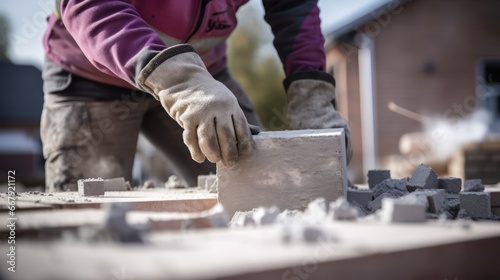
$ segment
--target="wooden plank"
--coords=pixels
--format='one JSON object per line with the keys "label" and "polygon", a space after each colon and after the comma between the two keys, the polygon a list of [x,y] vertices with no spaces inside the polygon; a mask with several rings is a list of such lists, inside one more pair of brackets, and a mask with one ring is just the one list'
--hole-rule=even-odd
{"label": "wooden plank", "polygon": [[[213,194],[198,188],[194,189],[178,189],[154,190],[115,192],[106,192],[104,196],[94,197],[85,197],[79,196],[77,192],[43,193],[36,194],[28,193],[20,193],[17,197],[16,211],[47,209],[84,209],[86,208],[95,209],[111,203],[121,203],[125,202],[131,204],[131,210],[144,211],[196,212],[200,212],[211,208],[217,204],[217,194]],[[3,194],[0,197],[0,213],[8,211],[7,195]]]}
{"label": "wooden plank", "polygon": [[[178,233],[174,232],[149,235],[147,246],[126,246],[118,244],[99,244],[30,242],[25,240],[17,250],[16,256],[22,257],[24,269],[19,269],[11,279],[109,279],[115,272],[136,279],[359,279],[499,279],[500,247],[500,223],[471,223],[468,228],[459,223],[438,223],[390,225],[374,223],[335,222],[321,227],[325,234],[332,237],[332,241],[309,244],[299,242],[283,243],[283,227],[278,225],[266,227],[228,230],[214,229]],[[7,251],[6,244],[1,244],[0,250]],[[6,262],[7,255],[2,254],[0,260]]]}

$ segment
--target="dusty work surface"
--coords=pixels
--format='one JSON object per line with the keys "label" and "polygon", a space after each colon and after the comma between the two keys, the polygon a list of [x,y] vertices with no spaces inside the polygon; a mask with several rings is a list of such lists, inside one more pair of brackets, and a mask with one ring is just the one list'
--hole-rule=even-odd
{"label": "dusty work surface", "polygon": [[[166,233],[149,235],[147,245],[64,243],[31,243],[25,240],[15,254],[19,259],[19,266],[17,271],[8,275],[10,279],[499,279],[500,247],[500,225],[496,223],[472,223],[466,228],[462,222],[443,223],[432,222],[410,225],[386,225],[378,223],[335,222],[321,227],[327,239],[312,243],[284,241],[283,234],[286,228],[279,225],[257,228],[235,229],[216,229],[178,233]],[[0,259],[5,263],[7,257],[4,253]],[[3,243],[0,250],[7,251]]]}
{"label": "dusty work surface", "polygon": [[[40,193],[27,192],[23,193],[19,193],[16,197],[16,210],[41,210],[46,209],[77,208],[99,208],[104,204],[124,202],[130,203],[133,210],[148,211],[196,212],[206,210],[214,206],[217,202],[217,194],[212,194],[198,188],[191,188],[189,189],[164,189],[160,190],[114,191],[106,192],[104,196],[90,197],[82,197],[76,192]],[[8,201],[5,193],[0,194],[0,211],[7,211]]]}

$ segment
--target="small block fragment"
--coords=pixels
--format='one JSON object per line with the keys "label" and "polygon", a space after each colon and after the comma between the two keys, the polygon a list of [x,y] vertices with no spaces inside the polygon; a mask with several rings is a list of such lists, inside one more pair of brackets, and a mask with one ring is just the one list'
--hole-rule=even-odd
{"label": "small block fragment", "polygon": [[461,191],[462,181],[460,178],[450,177],[446,177],[448,178],[438,178],[438,187],[439,189],[443,189],[448,193],[458,194]]}
{"label": "small block fragment", "polygon": [[115,178],[104,180],[104,190],[107,191],[127,191],[127,185],[125,179],[122,177],[118,177],[120,178]]}
{"label": "small block fragment", "polygon": [[408,182],[407,186],[407,190],[411,192],[415,191],[417,189],[433,189],[437,188],[437,175],[429,165],[421,164],[417,166],[415,171]]}
{"label": "small block fragment", "polygon": [[417,223],[426,221],[426,205],[417,201],[412,201],[404,199],[396,199],[386,198],[382,200],[382,209],[380,215],[382,221],[388,223]]}
{"label": "small block fragment", "polygon": [[482,183],[481,179],[470,179],[464,181],[464,187],[463,191],[466,192],[481,192],[485,190],[485,188],[483,184]]}
{"label": "small block fragment", "polygon": [[78,192],[80,196],[95,196],[104,195],[104,180],[100,178],[96,179],[84,179],[78,180]]}
{"label": "small block fragment", "polygon": [[490,194],[486,192],[460,192],[460,209],[465,210],[468,215],[472,218],[488,218],[491,214]]}
{"label": "small block fragment", "polygon": [[368,173],[368,184],[370,189],[374,188],[377,185],[387,179],[390,179],[390,170],[369,170]]}

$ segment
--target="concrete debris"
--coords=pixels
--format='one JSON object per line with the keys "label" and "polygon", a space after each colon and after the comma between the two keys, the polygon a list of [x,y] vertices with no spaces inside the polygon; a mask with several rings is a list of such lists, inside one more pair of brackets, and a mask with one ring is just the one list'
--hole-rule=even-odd
{"label": "concrete debris", "polygon": [[187,188],[188,186],[186,183],[181,180],[176,176],[175,175],[171,175],[168,180],[168,181],[164,183],[164,187],[167,188]]}
{"label": "concrete debris", "polygon": [[332,216],[334,220],[356,220],[361,214],[356,207],[351,206],[348,201],[343,198],[339,198],[335,201],[330,203],[330,208],[331,216]]}
{"label": "concrete debris", "polygon": [[374,188],[377,185],[383,181],[391,178],[390,175],[390,170],[369,170],[368,173],[368,184],[370,189]]}
{"label": "concrete debris", "polygon": [[458,194],[461,190],[462,184],[462,180],[459,178],[451,177],[447,177],[449,178],[438,178],[438,188],[443,189],[447,192],[449,193]]}
{"label": "concrete debris", "polygon": [[383,193],[377,197],[372,201],[368,204],[367,208],[371,211],[373,212],[378,210],[381,208],[382,204],[382,200],[385,198],[395,198],[395,197],[388,193]]}
{"label": "concrete debris", "polygon": [[307,208],[304,212],[304,219],[306,219],[310,222],[321,222],[327,220],[330,210],[330,202],[326,201],[326,199],[322,198],[316,198],[308,204]]}
{"label": "concrete debris", "polygon": [[381,221],[388,223],[411,223],[426,222],[426,205],[418,200],[414,200],[401,198],[397,199],[389,198],[384,198],[382,202],[382,210],[380,211],[380,215]]}
{"label": "concrete debris", "polygon": [[105,190],[104,189],[104,180],[101,178],[90,178],[88,179],[84,179],[78,180],[78,192],[80,196],[97,196],[104,195]]}
{"label": "concrete debris", "polygon": [[143,184],[141,188],[142,189],[153,189],[157,188],[157,185],[154,180],[146,180]]}
{"label": "concrete debris", "polygon": [[265,207],[260,207],[256,209],[254,209],[253,214],[253,218],[256,225],[269,225],[274,224],[276,220],[278,215],[280,214],[279,208],[275,206],[267,208]]}
{"label": "concrete debris", "polygon": [[360,207],[363,208],[367,209],[368,205],[373,199],[373,190],[369,189],[355,189],[357,190],[348,189],[347,196],[347,201]]}
{"label": "concrete debris", "polygon": [[128,190],[125,179],[122,177],[118,177],[120,178],[116,178],[108,179],[104,180],[104,190],[107,191],[126,191]]}
{"label": "concrete debris", "polygon": [[460,211],[464,210],[469,217],[473,218],[489,218],[491,214],[490,194],[486,192],[460,192]]}
{"label": "concrete debris", "polygon": [[463,192],[483,192],[485,189],[484,185],[482,183],[481,179],[469,179],[471,180],[466,180],[464,181],[464,185]]}
{"label": "concrete debris", "polygon": [[373,188],[373,197],[375,198],[379,196],[383,193],[388,193],[392,196],[395,197],[399,197],[404,195],[409,192],[406,189],[407,179],[388,179],[383,181]]}
{"label": "concrete debris", "polygon": [[417,189],[433,189],[437,188],[437,175],[430,166],[423,164],[419,164],[407,184],[407,190],[411,192],[415,191]]}
{"label": "concrete debris", "polygon": [[106,229],[116,238],[123,243],[142,243],[143,241],[140,230],[128,224],[126,219],[127,213],[130,209],[130,205],[126,203],[110,203],[107,207]]}
{"label": "concrete debris", "polygon": [[431,190],[417,190],[413,193],[410,195],[420,196],[424,196],[427,198],[428,206],[427,210],[428,212],[438,214],[442,212],[442,209],[444,204],[446,200],[446,197],[445,190],[439,189],[435,189]]}

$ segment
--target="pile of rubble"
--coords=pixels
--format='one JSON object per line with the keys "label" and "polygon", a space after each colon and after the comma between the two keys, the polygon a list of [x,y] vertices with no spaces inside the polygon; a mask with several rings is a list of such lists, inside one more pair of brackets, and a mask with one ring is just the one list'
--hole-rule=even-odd
{"label": "pile of rubble", "polygon": [[458,178],[438,178],[437,174],[428,165],[420,164],[410,178],[392,179],[389,170],[372,170],[368,172],[368,183],[369,189],[359,189],[355,187],[349,187],[347,194],[347,201],[356,206],[366,215],[372,214],[379,210],[381,219],[390,222],[415,222],[424,221],[428,218],[444,218],[448,219],[467,218],[478,220],[499,220],[499,217],[491,213],[491,200],[490,193],[484,191],[485,189],[480,179],[465,180],[462,188],[462,180]]}

